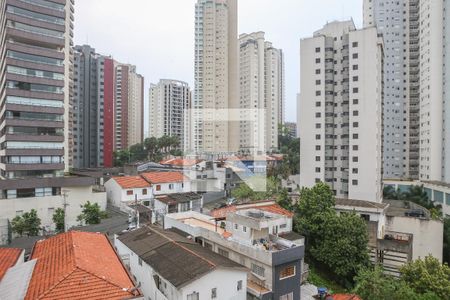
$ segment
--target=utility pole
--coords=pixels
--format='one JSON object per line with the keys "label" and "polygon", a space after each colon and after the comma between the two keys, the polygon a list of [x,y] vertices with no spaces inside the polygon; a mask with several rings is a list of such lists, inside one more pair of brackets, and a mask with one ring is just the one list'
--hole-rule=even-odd
{"label": "utility pole", "polygon": [[66,213],[66,209],[69,204],[67,203],[67,199],[66,199],[68,195],[69,191],[65,190],[62,190],[61,194],[63,198],[63,203],[64,219],[64,232],[67,232],[67,228]]}
{"label": "utility pole", "polygon": [[139,229],[140,223],[139,217],[138,204],[137,194],[135,194],[135,207],[136,223],[136,229]]}

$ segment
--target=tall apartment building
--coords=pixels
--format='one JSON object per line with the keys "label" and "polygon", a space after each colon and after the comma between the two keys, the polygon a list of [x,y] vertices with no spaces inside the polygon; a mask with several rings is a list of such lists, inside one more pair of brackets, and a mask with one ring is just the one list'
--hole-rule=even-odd
{"label": "tall apartment building", "polygon": [[[399,62],[403,59],[402,64],[394,66],[397,73],[403,74],[403,82],[406,86],[403,91],[404,95],[403,124],[396,132],[406,137],[406,143],[403,167],[407,167],[409,162],[409,172],[403,172],[403,177],[408,177],[425,181],[435,181],[450,182],[450,140],[447,133],[450,129],[449,114],[447,110],[450,92],[449,86],[450,66],[446,60],[448,49],[446,45],[450,35],[450,28],[448,12],[450,8],[447,0],[406,0],[400,1],[366,0],[364,4],[364,19],[366,25],[376,25],[384,35],[385,45],[391,47],[390,51],[403,48],[403,53],[398,54]],[[392,36],[394,30],[399,30],[403,27],[403,37]],[[392,57],[387,56],[385,60],[390,60],[391,66],[386,61],[386,68],[392,68]],[[395,88],[400,88],[397,83],[385,82]],[[397,15],[393,22],[391,14]]]}
{"label": "tall apartment building", "polygon": [[381,202],[382,158],[382,110],[383,88],[383,49],[382,40],[374,27],[357,30],[353,21],[329,23],[311,37],[301,40],[301,72],[300,121],[301,132],[300,161],[300,185],[310,187],[321,181],[329,184],[337,197]]}
{"label": "tall apartment building", "polygon": [[[143,79],[141,75],[136,74],[134,66],[121,64],[110,57],[96,53],[94,49],[87,45],[74,47],[74,72],[73,121],[73,167],[80,168],[113,167],[113,151],[123,149],[143,141]],[[123,69],[126,74],[122,76]]]}
{"label": "tall apartment building", "polygon": [[136,67],[132,65],[126,64],[116,63],[115,68],[115,104],[115,145],[114,149],[119,150],[126,149],[133,145],[143,142],[144,136],[144,131],[143,127],[144,119],[144,79],[142,75],[136,73]]}
{"label": "tall apartment building", "polygon": [[419,135],[420,125],[419,106],[420,99],[419,82],[420,78],[419,69],[419,34],[419,0],[403,0],[399,1],[381,0],[364,0],[364,27],[376,26],[379,33],[383,35],[385,53],[384,68],[384,98],[383,121],[384,125],[383,144],[384,178],[406,178],[419,179]]}
{"label": "tall apartment building", "polygon": [[2,123],[1,128],[0,170],[2,178],[55,177],[62,176],[69,168],[69,121],[71,83],[69,72],[72,61],[70,48],[73,35],[73,1],[59,0],[50,1],[44,0],[9,0],[0,2],[0,102],[3,108],[1,114]]}
{"label": "tall apartment building", "polygon": [[[282,50],[274,48],[271,42],[265,41],[264,32],[257,32],[249,34],[244,34],[240,35],[240,66],[239,70],[240,74],[240,106],[241,110],[240,133],[240,140],[239,149],[242,151],[257,154],[262,154],[268,151],[278,149],[278,125],[283,123],[284,91],[284,62]],[[247,116],[248,113],[253,116]]]}
{"label": "tall apartment building", "polygon": [[74,47],[74,87],[73,108],[73,138],[74,142],[73,157],[73,167],[79,168],[112,167],[113,147],[114,105],[113,89],[114,79],[114,62],[112,58],[101,55],[95,52],[95,49],[87,45]]}
{"label": "tall apartment building", "polygon": [[[237,151],[239,144],[239,122],[229,122],[230,119],[238,120],[239,116],[232,112],[227,112],[228,109],[239,109],[239,101],[238,54],[239,56],[237,29],[237,0],[197,0],[195,8],[195,83],[193,107],[197,112],[193,116],[193,149],[197,152],[207,152],[212,153]],[[213,113],[217,110],[221,110],[216,117]]]}
{"label": "tall apartment building", "polygon": [[191,107],[191,92],[187,83],[175,80],[161,79],[158,84],[151,84],[149,91],[149,137],[175,136],[179,138],[181,150],[188,151],[190,146],[190,125],[189,110]]}

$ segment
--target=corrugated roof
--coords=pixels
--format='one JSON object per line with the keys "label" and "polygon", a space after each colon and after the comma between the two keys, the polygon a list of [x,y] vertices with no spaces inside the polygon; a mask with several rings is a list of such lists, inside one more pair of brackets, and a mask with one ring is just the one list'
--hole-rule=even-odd
{"label": "corrugated roof", "polygon": [[204,160],[198,159],[194,159],[176,158],[170,158],[172,159],[167,159],[160,162],[160,164],[164,165],[179,166],[192,166],[197,164],[203,161]]}
{"label": "corrugated roof", "polygon": [[252,208],[261,210],[272,213],[286,216],[292,218],[294,215],[294,213],[287,210],[283,208],[277,204],[263,205],[256,203],[253,206],[248,204],[238,205],[232,205],[225,207],[213,210],[210,213],[211,216],[215,218],[225,218],[227,214],[234,212],[238,210],[247,209],[252,209]]}
{"label": "corrugated roof", "polygon": [[73,231],[58,235],[36,243],[30,258],[37,260],[25,299],[124,299],[132,299],[140,293],[129,291],[135,286],[125,269],[106,236],[99,233],[78,232]]}
{"label": "corrugated roof", "polygon": [[384,209],[389,206],[388,204],[384,203],[380,203],[363,200],[346,199],[336,198],[335,201],[335,205],[347,206],[356,207],[375,208],[378,209]]}
{"label": "corrugated roof", "polygon": [[125,189],[136,188],[142,188],[151,187],[151,184],[145,180],[140,176],[125,176],[121,177],[113,177],[112,179],[116,181],[121,187]]}
{"label": "corrugated roof", "polygon": [[23,250],[22,249],[14,248],[0,248],[0,280],[1,280],[9,268],[14,266],[17,263],[20,256]]}
{"label": "corrugated roof", "polygon": [[190,193],[178,193],[156,196],[156,199],[164,203],[168,204],[172,204],[188,202],[194,200],[198,200],[202,198],[202,196],[198,194],[193,192],[188,192]]}
{"label": "corrugated roof", "polygon": [[147,226],[140,229],[122,235],[117,238],[135,253],[161,276],[178,288],[183,286],[194,280],[203,276],[219,267],[242,269],[243,267],[227,258],[215,253],[184,237],[170,230],[165,230],[152,226]]}
{"label": "corrugated roof", "polygon": [[10,268],[0,282],[0,299],[11,300],[21,300],[25,297],[34,268],[37,260],[30,260],[30,261],[20,264]]}
{"label": "corrugated roof", "polygon": [[167,183],[184,182],[189,180],[188,178],[184,176],[182,172],[148,172],[146,173],[142,173],[141,175],[144,179],[150,183],[154,184],[161,183]]}

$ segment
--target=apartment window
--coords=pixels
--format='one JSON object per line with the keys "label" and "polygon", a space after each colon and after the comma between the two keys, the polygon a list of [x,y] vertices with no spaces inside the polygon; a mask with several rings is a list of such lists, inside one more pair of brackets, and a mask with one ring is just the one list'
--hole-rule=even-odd
{"label": "apartment window", "polygon": [[219,248],[218,251],[219,254],[223,256],[228,258],[229,256],[229,252],[223,249]]}
{"label": "apartment window", "polygon": [[321,49],[320,47],[316,47],[315,50],[316,53],[320,53]]}
{"label": "apartment window", "polygon": [[316,123],[316,129],[320,129],[321,127],[321,123]]}
{"label": "apartment window", "polygon": [[353,139],[358,139],[359,137],[359,135],[357,134],[353,134]]}
{"label": "apartment window", "polygon": [[174,184],[169,184],[169,188],[171,191],[174,187]]}
{"label": "apartment window", "polygon": [[161,185],[156,185],[156,191],[161,191]]}
{"label": "apartment window", "polygon": [[321,113],[319,112],[317,112],[315,116],[317,117],[315,118],[320,118],[321,117]]}
{"label": "apartment window", "polygon": [[316,85],[320,85],[321,84],[321,80],[316,80]]}
{"label": "apartment window", "polygon": [[133,195],[133,191],[131,190],[127,190],[126,194],[127,192],[127,195]]}
{"label": "apartment window", "polygon": [[279,300],[293,300],[293,292],[280,296]]}
{"label": "apartment window", "polygon": [[234,224],[235,231],[236,230],[238,229],[238,224]]}
{"label": "apartment window", "polygon": [[317,150],[315,151],[320,151],[321,150],[321,146],[320,145],[316,145],[315,149]]}
{"label": "apartment window", "polygon": [[353,76],[353,81],[355,82],[359,81],[359,77],[357,76]]}
{"label": "apartment window", "polygon": [[243,232],[247,232],[247,230],[246,226],[243,226]]}
{"label": "apartment window", "polygon": [[64,61],[60,59],[56,59],[42,56],[35,55],[23,53],[21,52],[17,52],[9,50],[7,53],[7,57],[20,60],[32,62],[36,63],[40,63],[52,65],[62,66],[64,62]]}
{"label": "apartment window", "polygon": [[321,106],[321,102],[316,102],[315,106],[316,104],[316,107],[320,107]]}
{"label": "apartment window", "polygon": [[359,104],[359,100],[357,99],[353,99],[353,104],[355,105]]}
{"label": "apartment window", "polygon": [[321,168],[317,167],[316,166],[315,171],[316,173],[320,173],[321,172]]}
{"label": "apartment window", "polygon": [[353,145],[352,149],[355,151],[358,151],[359,150],[359,146],[357,145]]}
{"label": "apartment window", "polygon": [[358,42],[353,42],[352,45],[353,48],[358,47]]}
{"label": "apartment window", "polygon": [[321,74],[321,70],[320,69],[316,69],[315,72],[315,74],[318,74],[316,75]]}
{"label": "apartment window", "polygon": [[139,256],[138,261],[139,266],[142,266],[142,260]]}
{"label": "apartment window", "polygon": [[237,289],[238,291],[242,290],[242,284],[243,284],[242,280],[239,280],[237,283]]}
{"label": "apartment window", "polygon": [[211,293],[211,298],[214,299],[217,297],[217,288],[212,288]]}
{"label": "apartment window", "polygon": [[352,68],[354,70],[358,70],[358,65],[353,65]]}
{"label": "apartment window", "polygon": [[321,61],[321,59],[320,58],[316,58],[315,62],[318,63],[322,62]]}
{"label": "apartment window", "polygon": [[296,271],[296,267],[294,266],[288,266],[284,268],[280,271],[280,280],[285,279],[290,277],[295,276]]}
{"label": "apartment window", "polygon": [[352,185],[354,186],[358,185],[358,180],[352,180]]}
{"label": "apartment window", "polygon": [[199,294],[198,292],[194,292],[191,294],[187,295],[187,300],[199,300]]}
{"label": "apartment window", "polygon": [[359,91],[359,89],[357,88],[353,88],[353,93],[358,93]]}
{"label": "apartment window", "polygon": [[321,95],[321,91],[316,91],[316,96],[320,96]]}
{"label": "apartment window", "polygon": [[358,128],[359,127],[359,123],[357,122],[353,122],[353,126],[354,128]]}
{"label": "apartment window", "polygon": [[265,271],[264,267],[259,266],[253,263],[251,265],[251,269],[252,273],[253,273],[261,277],[264,277],[265,273]]}
{"label": "apartment window", "polygon": [[147,189],[143,189],[142,192],[143,195],[147,195]]}
{"label": "apartment window", "polygon": [[321,139],[321,135],[319,134],[316,135],[316,140],[320,140]]}
{"label": "apartment window", "polygon": [[353,168],[352,171],[353,174],[358,174],[358,168]]}
{"label": "apartment window", "polygon": [[358,53],[353,53],[352,57],[353,59],[357,59],[358,57]]}
{"label": "apartment window", "polygon": [[358,157],[354,156],[352,159],[353,162],[358,162],[359,161]]}
{"label": "apartment window", "polygon": [[359,114],[360,113],[356,110],[353,111],[353,116],[358,116]]}
{"label": "apartment window", "polygon": [[315,159],[318,163],[320,160],[320,156],[316,156]]}

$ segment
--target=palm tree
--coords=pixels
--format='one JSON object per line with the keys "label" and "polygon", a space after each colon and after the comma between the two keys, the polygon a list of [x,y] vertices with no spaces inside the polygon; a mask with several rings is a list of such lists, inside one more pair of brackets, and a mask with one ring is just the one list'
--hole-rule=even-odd
{"label": "palm tree", "polygon": [[399,189],[399,188],[396,189],[392,186],[388,185],[384,187],[383,192],[383,198],[387,199],[388,200],[403,200],[406,198],[406,194]]}

